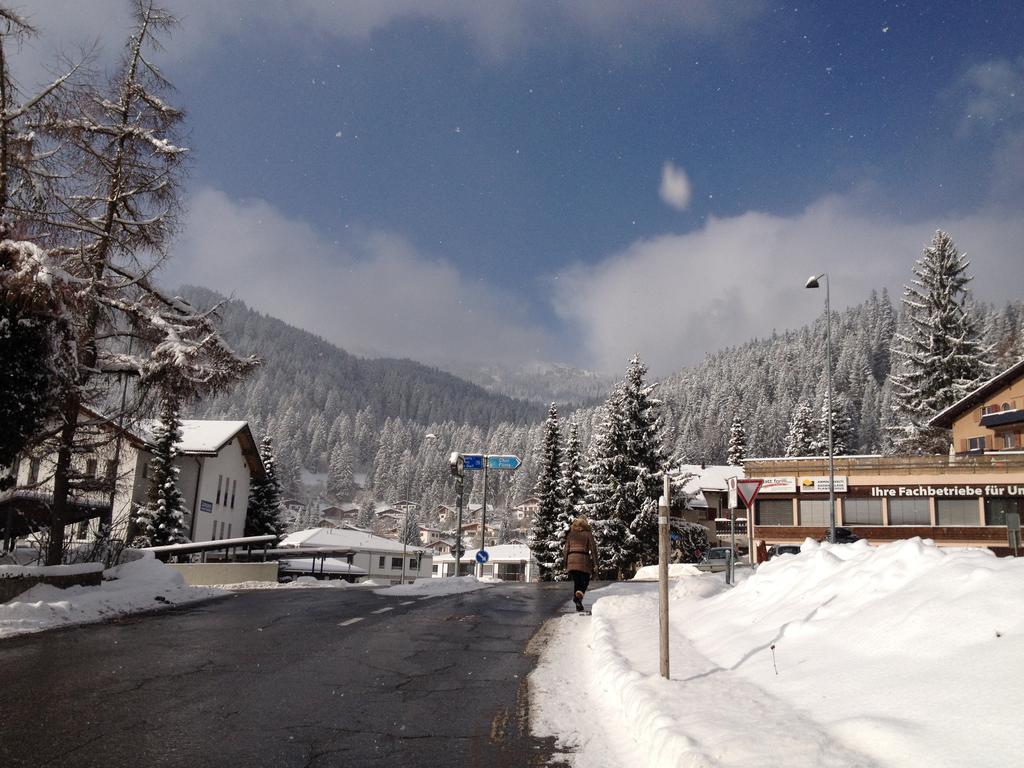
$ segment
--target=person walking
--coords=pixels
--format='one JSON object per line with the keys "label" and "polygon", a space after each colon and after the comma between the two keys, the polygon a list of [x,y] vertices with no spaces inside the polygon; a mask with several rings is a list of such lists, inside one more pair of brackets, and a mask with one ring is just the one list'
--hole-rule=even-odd
{"label": "person walking", "polygon": [[591,578],[598,568],[598,549],[589,522],[585,516],[579,516],[571,524],[570,529],[566,536],[564,551],[565,568],[573,582],[574,596],[573,601],[578,612],[583,612],[583,599]]}

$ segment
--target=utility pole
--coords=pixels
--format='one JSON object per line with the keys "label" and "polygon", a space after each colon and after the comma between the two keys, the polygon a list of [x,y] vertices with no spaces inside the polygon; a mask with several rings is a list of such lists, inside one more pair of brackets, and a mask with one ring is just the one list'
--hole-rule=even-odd
{"label": "utility pole", "polygon": [[458,577],[461,559],[462,537],[463,486],[464,476],[464,461],[462,456],[458,451],[451,454],[449,462],[451,472],[456,477],[457,503],[457,534],[455,546],[455,568],[453,576]]}
{"label": "utility pole", "polygon": [[660,640],[660,673],[663,678],[669,679],[669,628],[668,583],[669,548],[670,533],[669,524],[670,496],[671,492],[669,474],[665,471],[663,481],[663,494],[659,502],[659,618]]}

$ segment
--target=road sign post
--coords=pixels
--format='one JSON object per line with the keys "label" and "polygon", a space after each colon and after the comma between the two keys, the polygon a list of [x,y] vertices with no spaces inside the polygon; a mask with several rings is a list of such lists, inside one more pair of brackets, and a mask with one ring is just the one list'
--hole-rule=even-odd
{"label": "road sign post", "polygon": [[[453,473],[458,477],[458,540],[461,544],[461,530],[464,471],[483,471],[483,506],[481,512],[480,551],[485,551],[485,546],[488,484],[487,479],[487,469],[498,470],[517,470],[521,465],[520,457],[512,455],[464,454],[456,452],[451,454],[449,462]],[[456,554],[455,575],[458,575],[460,563],[459,551]]]}

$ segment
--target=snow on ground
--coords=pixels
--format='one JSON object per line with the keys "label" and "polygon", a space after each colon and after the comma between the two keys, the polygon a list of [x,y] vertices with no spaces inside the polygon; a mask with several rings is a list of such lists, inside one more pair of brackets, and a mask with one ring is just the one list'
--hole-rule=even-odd
{"label": "snow on ground", "polygon": [[751,764],[798,766],[1001,766],[1011,764],[1019,750],[1015,714],[1024,708],[1024,611],[1024,560],[997,559],[984,549],[939,549],[932,542],[913,539],[873,548],[864,543],[834,546],[807,541],[801,554],[776,557],[734,588],[725,587],[722,574],[692,573],[674,579],[670,592],[670,681],[659,675],[657,584],[618,584],[588,593],[587,604],[594,600],[593,617],[565,616],[555,622],[552,638],[531,680],[534,733],[556,736],[576,766],[747,766]]}
{"label": "snow on ground", "polygon": [[[204,587],[189,587],[178,572],[155,559],[151,552],[147,557],[104,571],[102,584],[97,587],[74,587],[60,589],[47,585],[38,585],[17,596],[11,601],[0,604],[0,638],[68,625],[100,621],[136,612],[183,604],[225,594],[222,590]],[[29,572],[34,569],[17,566],[20,572]]]}

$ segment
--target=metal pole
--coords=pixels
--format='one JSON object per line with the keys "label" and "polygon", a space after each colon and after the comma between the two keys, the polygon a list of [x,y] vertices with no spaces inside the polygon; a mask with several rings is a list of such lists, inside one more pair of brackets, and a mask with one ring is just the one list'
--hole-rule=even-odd
{"label": "metal pole", "polygon": [[830,332],[830,307],[829,280],[827,272],[825,276],[826,290],[826,352],[827,374],[827,406],[828,412],[827,419],[828,441],[829,504],[830,512],[829,523],[830,541],[835,544],[836,538],[836,522],[834,476],[833,420],[831,347]]}
{"label": "metal pole", "polygon": [[461,557],[462,539],[462,521],[463,499],[463,489],[464,477],[460,474],[457,480],[457,533],[455,555],[455,570],[453,575],[457,577],[459,573]]}
{"label": "metal pole", "polygon": [[736,507],[730,509],[730,548],[727,560],[727,567],[726,584],[732,584],[734,580],[734,571],[735,535],[735,531]]}
{"label": "metal pole", "polygon": [[408,511],[409,507],[406,504],[405,511],[404,522],[402,527],[401,534],[403,545],[402,567],[401,574],[401,584],[404,584],[405,580],[406,559],[407,549],[407,543]]}
{"label": "metal pole", "polygon": [[[483,468],[483,507],[481,513],[480,551],[486,550],[485,541],[487,502],[487,479],[488,455],[485,454]],[[479,576],[483,577],[483,563],[479,563]]]}
{"label": "metal pole", "polygon": [[658,519],[659,537],[659,628],[660,672],[663,678],[668,679],[670,674],[669,663],[669,619],[668,596],[669,533],[670,487],[670,479],[666,471],[663,481],[663,494],[659,503],[659,515]]}

